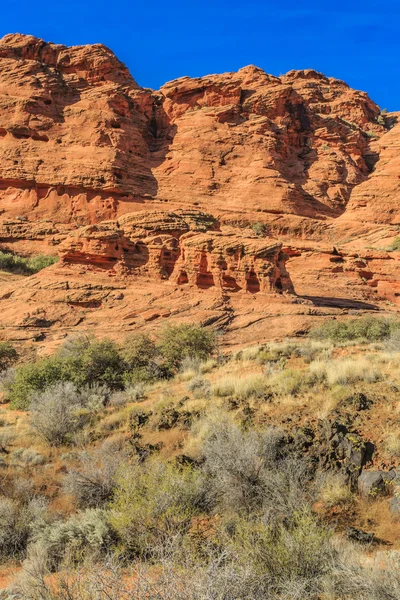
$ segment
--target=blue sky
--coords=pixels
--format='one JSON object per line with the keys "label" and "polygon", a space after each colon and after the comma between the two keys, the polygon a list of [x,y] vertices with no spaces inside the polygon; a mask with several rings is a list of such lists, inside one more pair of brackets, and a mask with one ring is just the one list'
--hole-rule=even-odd
{"label": "blue sky", "polygon": [[36,2],[29,0],[1,0],[0,37],[7,33],[29,33],[50,41],[71,45],[101,42],[111,48],[128,67],[140,86],[157,88],[166,81],[185,75],[196,76],[234,70],[249,64],[254,64],[277,76],[292,69],[312,68],[346,81],[354,88],[365,90],[383,109],[400,110],[400,79],[399,75],[400,39],[399,31],[400,15],[400,0],[388,0],[381,2],[374,0],[296,1],[226,0],[155,0],[138,2],[134,0],[43,0]]}

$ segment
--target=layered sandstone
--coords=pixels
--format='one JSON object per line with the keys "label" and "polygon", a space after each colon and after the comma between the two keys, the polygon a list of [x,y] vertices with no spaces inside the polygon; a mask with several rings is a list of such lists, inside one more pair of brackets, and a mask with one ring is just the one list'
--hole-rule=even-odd
{"label": "layered sandstone", "polygon": [[236,230],[220,232],[218,221],[203,213],[193,211],[189,213],[141,213],[137,215],[126,215],[118,221],[109,221],[84,227],[70,234],[60,246],[60,255],[63,263],[74,265],[88,265],[92,268],[102,268],[122,277],[151,277],[153,281],[167,280],[175,284],[192,286],[202,289],[214,288],[231,292],[243,291],[252,293],[294,291],[285,266],[286,256],[281,250],[282,244],[273,239],[259,239],[250,232],[238,239]]}
{"label": "layered sandstone", "polygon": [[354,91],[344,83],[312,71],[291,72],[281,77],[272,77],[256,67],[247,67],[236,72],[193,79],[187,77],[168,83],[157,92],[141,89],[126,69],[106,47],[99,45],[69,48],[44,42],[30,36],[9,35],[0,42],[0,196],[4,216],[28,215],[35,218],[50,218],[57,222],[90,223],[143,209],[143,203],[152,203],[157,209],[166,202],[174,206],[198,206],[208,211],[238,215],[271,214],[280,213],[322,218],[342,214],[353,188],[367,178],[373,163],[369,135],[381,136],[386,129],[377,120],[381,111],[365,93]]}
{"label": "layered sandstone", "polygon": [[366,93],[354,90],[343,82],[311,70],[293,71],[276,78],[251,65],[235,72],[196,78],[182,77],[155,91],[141,88],[114,54],[101,44],[69,48],[18,34],[0,39],[0,249],[27,255],[43,253],[60,254],[60,263],[26,279],[12,276],[2,278],[0,324],[5,337],[12,339],[43,339],[48,347],[72,331],[92,329],[103,335],[124,336],[128,330],[151,328],[162,319],[195,320],[224,329],[227,344],[246,343],[303,331],[318,317],[339,316],[353,309],[395,311],[400,303],[398,269],[399,253],[386,251],[398,232],[399,159],[400,127],[397,114],[384,114]]}

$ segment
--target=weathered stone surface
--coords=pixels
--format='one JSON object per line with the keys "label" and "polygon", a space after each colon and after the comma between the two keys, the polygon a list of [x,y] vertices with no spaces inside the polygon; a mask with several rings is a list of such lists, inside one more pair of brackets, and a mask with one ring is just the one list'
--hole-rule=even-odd
{"label": "weathered stone surface", "polygon": [[[397,235],[398,148],[398,114],[383,115],[369,96],[312,70],[293,71],[276,78],[251,65],[233,73],[175,80],[156,91],[141,88],[111,51],[100,44],[69,48],[22,35],[10,35],[0,40],[0,249],[24,254],[61,254],[62,262],[26,282],[1,276],[2,322],[4,336],[20,336],[26,314],[44,310],[53,325],[44,332],[47,338],[68,327],[90,326],[101,333],[113,327],[118,337],[126,327],[150,327],[160,319],[186,318],[225,328],[227,344],[248,343],[307,330],[315,316],[341,316],[349,310],[396,310],[400,302],[399,253],[384,251]],[[23,335],[29,335],[29,326],[23,326]]]}
{"label": "weathered stone surface", "polygon": [[390,513],[395,517],[400,518],[400,496],[396,496],[390,499],[389,505]]}
{"label": "weathered stone surface", "polygon": [[364,181],[370,170],[370,139],[367,132],[380,136],[386,129],[376,121],[381,111],[365,93],[354,91],[344,83],[312,71],[293,71],[282,77],[273,77],[252,66],[230,73],[194,79],[185,77],[169,83],[156,92],[141,89],[111,51],[101,45],[66,48],[28,36],[10,35],[0,41],[0,197],[3,210],[8,216],[33,214],[63,222],[94,222],[139,209],[142,202],[171,203],[188,207],[197,203],[208,210],[231,211],[241,214],[257,211],[288,213],[311,217],[337,216],[342,213],[354,186]]}
{"label": "weathered stone surface", "polygon": [[358,490],[361,496],[366,497],[374,497],[378,495],[384,495],[390,493],[392,490],[396,475],[395,471],[383,472],[385,471],[363,471],[358,478]]}
{"label": "weathered stone surface", "polygon": [[286,257],[281,250],[281,244],[272,239],[259,239],[255,236],[238,238],[234,231],[226,232],[216,231],[218,224],[216,220],[201,212],[155,213],[125,216],[118,221],[110,221],[84,227],[70,234],[60,246],[60,255],[63,262],[77,265],[82,264],[111,269],[118,274],[150,276],[156,280],[169,280],[180,285],[194,286],[202,289],[215,288],[232,292],[243,291],[252,293],[294,291],[285,266]]}

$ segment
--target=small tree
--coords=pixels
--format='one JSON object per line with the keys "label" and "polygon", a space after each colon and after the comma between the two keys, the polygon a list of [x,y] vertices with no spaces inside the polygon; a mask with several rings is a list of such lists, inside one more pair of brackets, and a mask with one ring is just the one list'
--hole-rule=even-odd
{"label": "small tree", "polygon": [[15,370],[15,376],[4,382],[3,386],[6,392],[6,397],[13,409],[26,410],[29,406],[30,401],[32,394],[43,391],[48,387],[55,384],[63,379],[62,364],[60,360],[55,356],[50,358],[42,359],[34,363],[27,363],[20,366]]}
{"label": "small tree", "polygon": [[174,369],[178,369],[183,360],[187,357],[197,357],[201,360],[207,360],[217,347],[216,338],[214,332],[193,324],[182,324],[174,326],[168,326],[162,333],[159,345],[160,350],[168,365]]}
{"label": "small tree", "polygon": [[125,341],[121,349],[121,353],[126,371],[124,375],[124,382],[127,386],[140,382],[150,382],[159,379],[165,378],[169,376],[168,368],[165,365],[159,349],[149,336],[141,334],[128,337]]}
{"label": "small tree", "polygon": [[74,382],[78,387],[86,384],[103,383],[115,389],[122,388],[122,377],[124,370],[123,362],[119,354],[117,345],[109,339],[99,340],[91,336],[82,336],[74,340],[67,342],[65,346],[60,349],[59,356],[63,364],[63,379]]}

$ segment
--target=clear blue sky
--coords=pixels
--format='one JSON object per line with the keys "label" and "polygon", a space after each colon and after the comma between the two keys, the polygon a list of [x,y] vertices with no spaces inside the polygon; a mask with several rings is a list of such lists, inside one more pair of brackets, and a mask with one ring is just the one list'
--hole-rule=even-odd
{"label": "clear blue sky", "polygon": [[110,47],[129,68],[141,86],[157,88],[166,81],[185,75],[196,76],[233,70],[253,63],[276,76],[292,69],[312,68],[346,81],[353,87],[367,91],[382,108],[400,110],[400,77],[399,69],[400,47],[400,0],[377,1],[373,0],[305,0],[301,1],[289,0],[229,0],[153,0],[147,1],[123,0],[1,0],[0,36],[16,32],[32,34],[49,41],[71,45],[101,42]]}

